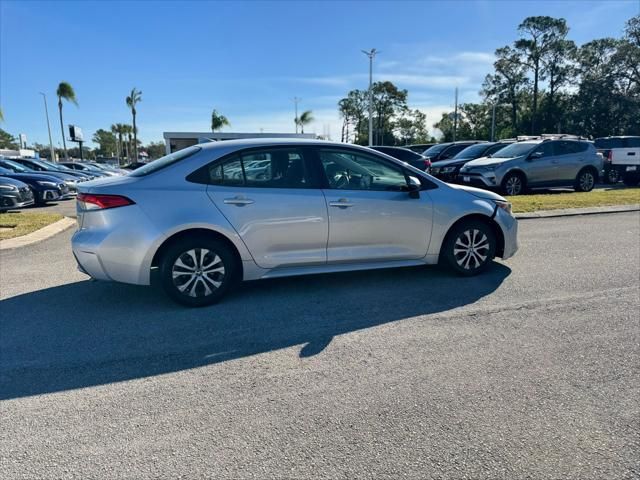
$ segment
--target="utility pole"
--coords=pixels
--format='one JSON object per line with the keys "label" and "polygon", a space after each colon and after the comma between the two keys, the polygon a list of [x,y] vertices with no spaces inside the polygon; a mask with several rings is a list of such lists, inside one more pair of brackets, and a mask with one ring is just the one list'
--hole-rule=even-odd
{"label": "utility pole", "polygon": [[371,146],[373,145],[373,118],[372,114],[373,108],[372,78],[372,69],[374,57],[378,53],[374,47],[370,51],[362,50],[363,53],[369,57],[369,82],[368,101],[369,105],[368,112],[369,116],[368,131],[368,145]]}
{"label": "utility pole", "polygon": [[457,130],[458,110],[458,89],[456,86],[455,91],[455,98],[454,119],[453,139],[454,143],[456,140]]}
{"label": "utility pole", "polygon": [[295,117],[294,121],[295,125],[295,133],[298,134],[298,103],[299,103],[301,99],[297,97],[294,97],[293,99],[295,106]]}
{"label": "utility pole", "polygon": [[495,140],[495,119],[496,107],[496,103],[494,100],[492,107],[492,115],[491,134],[491,140],[489,141],[494,142]]}
{"label": "utility pole", "polygon": [[46,96],[46,94],[42,92],[38,92],[43,96],[43,98],[45,109],[45,113],[47,122],[49,141],[50,147],[51,161],[54,162],[56,161],[55,157],[55,153],[52,141],[48,111]]}

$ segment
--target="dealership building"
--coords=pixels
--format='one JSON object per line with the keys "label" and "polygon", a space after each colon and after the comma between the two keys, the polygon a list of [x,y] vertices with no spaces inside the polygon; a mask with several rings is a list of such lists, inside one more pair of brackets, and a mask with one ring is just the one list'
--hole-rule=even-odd
{"label": "dealership building", "polygon": [[189,146],[216,141],[255,138],[292,138],[313,139],[317,137],[314,133],[306,134],[284,133],[241,133],[219,132],[164,132],[163,135],[167,154],[180,150]]}

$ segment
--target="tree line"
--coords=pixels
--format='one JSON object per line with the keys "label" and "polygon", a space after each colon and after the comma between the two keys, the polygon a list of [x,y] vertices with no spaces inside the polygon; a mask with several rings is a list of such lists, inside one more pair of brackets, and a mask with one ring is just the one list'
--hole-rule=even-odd
{"label": "tree line", "polygon": [[[480,92],[482,102],[461,104],[459,111],[456,139],[490,139],[492,112],[495,104],[495,138],[506,138],[518,135],[549,133],[570,133],[592,138],[613,135],[640,135],[640,15],[627,20],[622,38],[603,38],[593,40],[580,46],[568,38],[569,28],[565,19],[545,16],[527,17],[518,27],[519,38],[512,43],[496,50],[493,71],[486,76]],[[453,139],[454,119],[453,113],[445,113],[435,127],[442,131],[446,142]]]}
{"label": "tree line", "polygon": [[[627,20],[622,38],[600,38],[578,46],[569,37],[569,27],[565,19],[546,16],[526,17],[518,27],[518,37],[512,44],[496,49],[493,71],[487,74],[480,91],[481,102],[460,104],[457,112],[446,112],[433,126],[442,132],[442,141],[491,138],[493,112],[495,107],[495,138],[507,138],[519,135],[549,133],[570,133],[592,138],[610,135],[640,135],[640,15]],[[373,144],[398,145],[435,141],[429,136],[424,113],[409,108],[407,91],[387,81],[373,83],[372,93],[373,115]],[[368,141],[368,90],[355,89],[337,103],[342,122],[341,141],[366,145]]]}

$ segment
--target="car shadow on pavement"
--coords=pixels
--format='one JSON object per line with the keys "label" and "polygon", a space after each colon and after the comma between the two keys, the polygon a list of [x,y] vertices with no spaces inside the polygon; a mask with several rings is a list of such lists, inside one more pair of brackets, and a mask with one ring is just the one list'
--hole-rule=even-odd
{"label": "car shadow on pavement", "polygon": [[0,301],[0,400],[99,385],[178,371],[294,346],[301,345],[300,358],[320,354],[336,335],[421,315],[443,312],[473,303],[496,290],[510,273],[510,268],[497,262],[490,270],[478,277],[464,278],[433,267],[408,268],[320,275],[244,283],[240,288],[217,305],[199,309],[189,309],[174,304],[156,289],[120,284],[84,281],[41,290]]}

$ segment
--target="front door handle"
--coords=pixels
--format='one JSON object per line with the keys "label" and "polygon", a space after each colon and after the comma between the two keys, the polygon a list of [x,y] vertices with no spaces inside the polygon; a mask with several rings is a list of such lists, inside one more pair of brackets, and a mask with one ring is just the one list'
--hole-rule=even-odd
{"label": "front door handle", "polygon": [[223,200],[223,203],[232,205],[241,206],[249,205],[254,203],[254,200],[242,197],[236,197],[232,198],[228,198]]}
{"label": "front door handle", "polygon": [[347,198],[342,198],[337,201],[329,202],[329,205],[333,207],[344,208],[352,207],[354,204],[349,202]]}
{"label": "front door handle", "polygon": [[634,152],[628,152],[627,155],[630,156],[634,156],[637,154]]}

